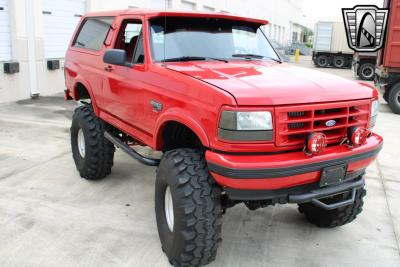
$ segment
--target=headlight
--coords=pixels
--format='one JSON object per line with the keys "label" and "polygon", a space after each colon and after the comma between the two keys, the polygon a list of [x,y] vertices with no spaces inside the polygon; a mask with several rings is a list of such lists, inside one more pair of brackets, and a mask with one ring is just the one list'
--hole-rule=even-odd
{"label": "headlight", "polygon": [[237,130],[272,130],[272,117],[270,112],[238,112],[236,113],[237,121]]}
{"label": "headlight", "polygon": [[259,141],[272,140],[272,131],[273,127],[272,122],[272,116],[270,112],[266,111],[250,111],[246,112],[238,111],[223,111],[221,115],[219,126],[219,136],[223,139],[227,140],[240,141]]}
{"label": "headlight", "polygon": [[371,117],[379,115],[378,114],[379,103],[378,100],[375,100],[371,102]]}
{"label": "headlight", "polygon": [[370,115],[371,113],[370,122],[370,130],[375,126],[376,120],[378,113],[379,104],[378,100],[375,100],[371,102],[371,106]]}

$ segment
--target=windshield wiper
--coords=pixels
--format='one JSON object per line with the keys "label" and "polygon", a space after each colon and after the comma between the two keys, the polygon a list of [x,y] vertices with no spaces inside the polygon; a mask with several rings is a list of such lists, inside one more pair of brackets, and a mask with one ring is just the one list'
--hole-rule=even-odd
{"label": "windshield wiper", "polygon": [[212,60],[228,63],[228,60],[218,58],[208,57],[190,56],[181,56],[183,57],[169,58],[165,59],[160,62],[173,62],[194,61]]}
{"label": "windshield wiper", "polygon": [[272,57],[262,56],[264,55],[250,54],[233,54],[232,57],[239,57],[247,59],[261,59],[265,58],[270,59],[277,62],[281,63],[283,62],[278,59]]}

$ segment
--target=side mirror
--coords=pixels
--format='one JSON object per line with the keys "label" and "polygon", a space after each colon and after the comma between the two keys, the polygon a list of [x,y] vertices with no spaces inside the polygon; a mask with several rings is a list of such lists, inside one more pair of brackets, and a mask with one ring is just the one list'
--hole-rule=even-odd
{"label": "side mirror", "polygon": [[119,49],[107,49],[103,57],[103,62],[106,63],[110,64],[115,65],[127,66],[130,65],[127,61],[127,54],[125,50]]}

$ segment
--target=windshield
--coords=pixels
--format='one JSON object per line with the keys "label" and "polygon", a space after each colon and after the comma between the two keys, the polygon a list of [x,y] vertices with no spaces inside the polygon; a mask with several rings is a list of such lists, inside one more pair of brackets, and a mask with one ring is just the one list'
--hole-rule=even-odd
{"label": "windshield", "polygon": [[[243,21],[214,18],[180,18],[168,17],[165,23],[165,17],[151,20],[151,42],[153,59],[158,62],[167,61],[198,60],[208,60],[217,59],[229,60],[234,58],[263,60],[266,59],[279,61],[279,58],[273,49],[260,28],[261,25]],[[165,24],[167,29],[165,34]]]}

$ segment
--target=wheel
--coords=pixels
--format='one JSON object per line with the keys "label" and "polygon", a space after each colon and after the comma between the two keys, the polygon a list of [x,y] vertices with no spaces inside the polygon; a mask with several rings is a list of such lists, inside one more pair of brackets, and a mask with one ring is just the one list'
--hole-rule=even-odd
{"label": "wheel", "polygon": [[157,175],[155,189],[155,208],[158,231],[161,242],[162,249],[167,256],[170,262],[176,266],[198,266],[207,264],[215,259],[218,247],[221,241],[222,212],[221,203],[221,191],[209,173],[206,164],[203,154],[197,150],[191,149],[176,149],[166,152],[163,156],[157,171]]}
{"label": "wheel", "polygon": [[389,106],[394,113],[399,114],[400,114],[400,83],[395,84],[390,90],[388,94],[388,102]]}
{"label": "wheel", "polygon": [[329,62],[328,59],[328,57],[324,55],[319,55],[317,58],[317,66],[320,67],[327,67]]}
{"label": "wheel", "polygon": [[386,91],[383,93],[383,99],[388,103],[389,102],[388,98],[388,94],[389,94],[388,90],[384,90]]}
{"label": "wheel", "polygon": [[79,172],[81,177],[91,180],[95,180],[103,178],[111,173],[111,169],[113,165],[113,160],[115,149],[114,145],[104,137],[105,123],[96,117],[91,106],[81,106],[76,109],[73,115],[71,129],[70,127],[71,139],[71,144],[73,157],[76,167]]}
{"label": "wheel", "polygon": [[359,77],[363,80],[370,80],[370,81],[374,79],[375,71],[375,65],[371,63],[365,63],[361,65],[358,72],[359,73]]}
{"label": "wheel", "polygon": [[[363,188],[357,190],[354,203],[350,205],[335,209],[331,210],[326,210],[319,207],[311,203],[307,203],[299,204],[299,212],[304,214],[306,218],[310,223],[314,224],[319,227],[326,228],[330,228],[340,226],[349,223],[355,219],[357,215],[361,213],[363,205],[363,198],[366,194],[366,190]],[[345,193],[326,198],[322,201],[328,204],[335,203],[349,198],[351,192],[347,192]]]}
{"label": "wheel", "polygon": [[335,56],[333,60],[333,63],[334,67],[338,68],[342,68],[344,67],[346,62],[344,57],[342,56]]}

